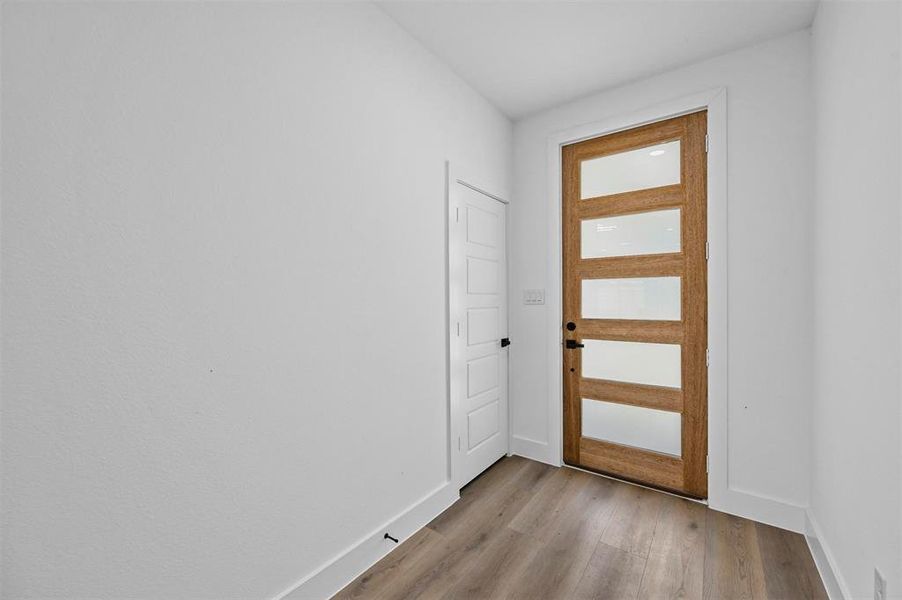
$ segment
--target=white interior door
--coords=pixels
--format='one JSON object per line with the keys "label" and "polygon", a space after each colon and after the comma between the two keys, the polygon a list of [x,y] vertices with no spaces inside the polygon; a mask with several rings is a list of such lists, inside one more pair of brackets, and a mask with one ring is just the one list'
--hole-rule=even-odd
{"label": "white interior door", "polygon": [[490,195],[480,192],[452,178],[449,199],[450,368],[452,477],[460,488],[508,452],[508,388],[506,222],[506,204]]}

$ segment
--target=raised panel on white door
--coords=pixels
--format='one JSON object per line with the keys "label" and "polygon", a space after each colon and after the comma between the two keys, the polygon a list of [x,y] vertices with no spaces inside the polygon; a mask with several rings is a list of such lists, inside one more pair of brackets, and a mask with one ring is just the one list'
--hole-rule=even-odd
{"label": "raised panel on white door", "polygon": [[473,206],[466,207],[467,215],[467,240],[468,242],[492,248],[497,248],[499,244],[500,230],[498,217],[494,214]]}
{"label": "raised panel on white door", "polygon": [[473,397],[497,387],[499,382],[499,359],[497,354],[493,354],[484,357],[469,361],[467,365],[467,394],[469,398]]}
{"label": "raised panel on white door", "polygon": [[470,451],[499,432],[500,427],[499,402],[497,399],[469,413],[467,418],[468,434],[467,444]]}
{"label": "raised panel on white door", "polygon": [[467,257],[467,290],[469,294],[497,294],[499,291],[499,279],[498,262],[494,260],[490,260],[473,257]]}
{"label": "raised panel on white door", "polygon": [[467,311],[467,324],[466,329],[468,346],[481,344],[498,340],[499,309],[495,307],[487,308],[472,308]]}

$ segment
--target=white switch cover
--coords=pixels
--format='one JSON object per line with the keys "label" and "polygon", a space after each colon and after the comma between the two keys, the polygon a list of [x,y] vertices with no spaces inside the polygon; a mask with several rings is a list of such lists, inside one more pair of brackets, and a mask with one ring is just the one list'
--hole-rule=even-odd
{"label": "white switch cover", "polygon": [[523,289],[523,304],[528,305],[543,305],[545,302],[545,289]]}

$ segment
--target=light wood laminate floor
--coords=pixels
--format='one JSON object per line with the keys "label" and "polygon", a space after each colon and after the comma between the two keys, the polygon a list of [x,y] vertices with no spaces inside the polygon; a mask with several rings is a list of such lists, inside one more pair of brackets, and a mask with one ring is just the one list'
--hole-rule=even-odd
{"label": "light wood laminate floor", "polygon": [[708,509],[704,505],[568,468],[555,468],[519,457],[504,458],[462,490],[460,500],[340,592],[336,599],[404,599],[408,598],[461,599],[663,599],[674,598],[723,600],[764,598],[790,600],[827,597],[803,536]]}

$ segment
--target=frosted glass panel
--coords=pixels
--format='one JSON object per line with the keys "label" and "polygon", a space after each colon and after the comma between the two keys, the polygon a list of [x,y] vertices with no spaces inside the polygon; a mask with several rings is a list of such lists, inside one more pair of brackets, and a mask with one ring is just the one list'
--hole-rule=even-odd
{"label": "frosted glass panel", "polygon": [[583,377],[680,388],[681,384],[681,346],[676,344],[665,344],[583,339],[582,370]]}
{"label": "frosted glass panel", "polygon": [[582,399],[582,436],[673,455],[681,457],[681,415],[678,413],[588,399]]}
{"label": "frosted glass panel", "polygon": [[582,318],[612,319],[680,320],[680,277],[653,277],[651,278],[638,278],[582,280]]}
{"label": "frosted glass panel", "polygon": [[680,252],[680,209],[670,209],[622,216],[582,220],[581,225],[581,258],[591,258]]}
{"label": "frosted glass panel", "polygon": [[587,160],[581,162],[581,199],[614,194],[675,184],[680,184],[680,141],[673,141],[657,145]]}

